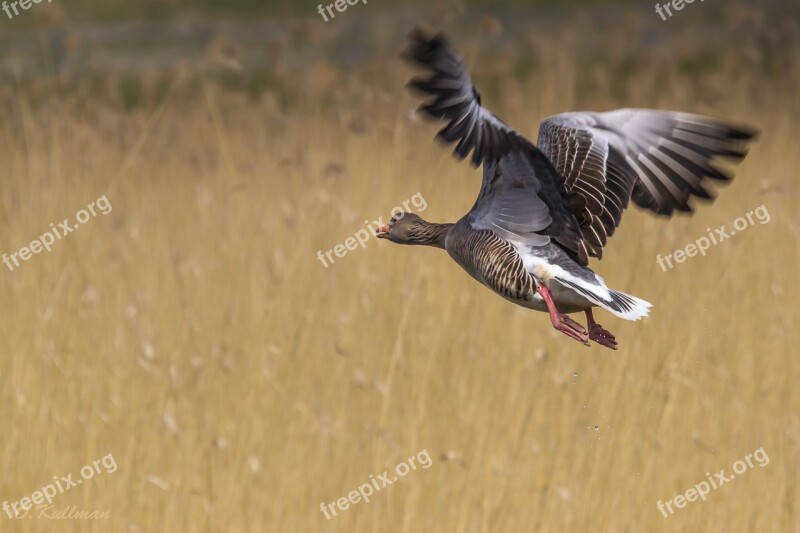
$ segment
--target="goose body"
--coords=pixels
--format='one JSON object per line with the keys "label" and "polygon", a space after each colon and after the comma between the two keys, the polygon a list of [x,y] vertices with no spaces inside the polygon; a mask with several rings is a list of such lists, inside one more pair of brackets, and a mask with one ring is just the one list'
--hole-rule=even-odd
{"label": "goose body", "polygon": [[[721,156],[738,162],[746,156],[748,143],[756,136],[756,130],[697,115],[645,109],[623,109],[602,113],[568,112],[543,120],[536,146],[484,108],[460,57],[442,35],[430,36],[418,30],[411,33],[406,59],[430,71],[428,77],[413,79],[410,86],[434,99],[420,108],[429,117],[448,122],[437,136],[446,143],[457,143],[454,154],[484,168],[480,195],[471,210],[455,224],[433,224],[412,213],[401,213],[377,230],[377,236],[401,244],[427,245],[442,248],[473,278],[507,300],[524,307],[548,313],[554,328],[587,345],[590,340],[616,350],[616,338],[593,320],[592,308],[600,307],[625,320],[638,320],[648,315],[650,303],[607,287],[603,279],[588,267],[589,257],[600,259],[608,238],[613,235],[629,202],[660,215],[671,216],[675,211],[692,212],[690,198],[713,199],[708,180],[730,181],[734,175],[715,161]],[[582,311],[587,315],[587,329],[566,315]]]}
{"label": "goose body", "polygon": [[646,315],[650,304],[637,298],[610,290],[602,279],[589,268],[578,265],[557,245],[549,243],[538,247],[511,242],[501,238],[489,230],[474,230],[465,216],[450,228],[445,239],[445,248],[452,259],[475,279],[504,298],[518,305],[539,311],[547,311],[546,302],[536,288],[546,284],[558,309],[564,313],[572,313],[600,306],[623,318],[634,320]]}
{"label": "goose body", "polygon": [[555,281],[554,274],[561,273],[562,269],[550,262],[546,254],[541,254],[544,250],[526,246],[515,245],[500,238],[488,230],[473,230],[464,222],[458,222],[449,235],[446,242],[448,255],[475,279],[504,298],[518,305],[539,311],[547,311],[546,303],[537,291],[539,285],[546,284],[553,294],[555,303],[562,312],[575,312],[591,308],[594,304],[573,290],[565,288]]}

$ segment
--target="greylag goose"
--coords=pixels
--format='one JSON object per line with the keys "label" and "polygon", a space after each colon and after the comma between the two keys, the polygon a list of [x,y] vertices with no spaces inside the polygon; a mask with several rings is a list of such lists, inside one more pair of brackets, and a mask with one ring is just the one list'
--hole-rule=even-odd
{"label": "greylag goose", "polygon": [[[431,36],[418,29],[413,31],[404,58],[428,71],[426,77],[411,79],[410,86],[431,100],[419,108],[427,117],[448,122],[437,137],[446,143],[457,143],[453,153],[462,160],[472,153],[471,164],[483,167],[483,180],[478,198],[470,211],[456,223],[429,223],[413,213],[400,213],[376,230],[376,236],[400,244],[441,247],[476,280],[516,305],[548,313],[553,328],[584,344],[591,341],[616,350],[616,338],[595,321],[591,310],[597,306],[625,320],[638,320],[648,315],[651,304],[639,298],[608,288],[603,279],[587,266],[590,257],[600,259],[608,238],[613,235],[629,202],[660,215],[670,216],[676,211],[693,213],[690,198],[713,199],[708,180],[731,181],[733,173],[711,161],[718,156],[737,162],[744,158],[757,130],[698,115],[645,109],[623,109],[607,112],[569,112],[548,118],[541,122],[537,147],[485,108],[461,58],[442,34]],[[567,314],[584,311],[588,325],[586,329]]]}

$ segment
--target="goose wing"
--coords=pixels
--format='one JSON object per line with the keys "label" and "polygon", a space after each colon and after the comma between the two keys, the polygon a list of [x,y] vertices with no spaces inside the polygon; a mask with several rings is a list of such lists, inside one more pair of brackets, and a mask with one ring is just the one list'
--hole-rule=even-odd
{"label": "goose wing", "polygon": [[509,241],[537,246],[547,243],[551,238],[577,256],[580,249],[580,229],[569,205],[564,183],[547,157],[529,141],[482,106],[479,93],[473,85],[463,60],[442,35],[429,36],[419,29],[410,34],[410,45],[404,55],[411,62],[428,70],[428,76],[412,79],[409,85],[432,100],[422,105],[420,111],[429,117],[448,122],[437,137],[446,143],[457,143],[453,153],[462,160],[471,154],[471,164],[484,167],[483,181],[478,199],[468,215],[469,223],[476,229],[489,229]]}
{"label": "goose wing", "polygon": [[579,112],[559,114],[544,120],[540,126],[538,146],[549,158],[565,185],[570,204],[580,227],[580,254],[602,258],[602,250],[619,225],[622,214],[632,199],[635,204],[660,215],[671,216],[675,211],[692,212],[691,197],[713,200],[714,194],[708,185],[711,181],[726,182],[733,178],[733,173],[727,168],[718,164],[718,158],[727,158],[735,162],[741,161],[748,152],[748,144],[757,135],[757,130],[702,116],[683,113],[642,109],[622,109],[603,113]]}

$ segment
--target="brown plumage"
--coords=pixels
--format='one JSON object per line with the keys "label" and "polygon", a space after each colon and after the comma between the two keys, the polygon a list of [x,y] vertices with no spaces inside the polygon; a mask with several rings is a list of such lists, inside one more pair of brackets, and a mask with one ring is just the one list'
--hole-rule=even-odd
{"label": "brown plumage", "polygon": [[413,213],[404,213],[402,217],[393,217],[389,225],[379,229],[378,236],[399,244],[427,245],[445,249],[453,260],[477,280],[504,297],[513,301],[529,301],[534,298],[536,287],[535,279],[525,269],[523,263],[514,247],[491,231],[487,230],[474,231],[464,217],[455,224],[441,224],[429,223]]}
{"label": "brown plumage", "polygon": [[[615,232],[630,201],[657,214],[669,216],[676,211],[692,212],[691,198],[713,199],[708,180],[729,181],[733,173],[716,163],[720,156],[736,162],[744,158],[756,130],[697,115],[664,111],[625,109],[602,113],[579,112],[556,115],[542,121],[537,147],[483,107],[462,60],[442,35],[430,36],[416,29],[405,58],[429,71],[428,76],[412,80],[410,86],[433,99],[420,108],[429,117],[448,122],[437,135],[447,143],[456,143],[455,154],[483,167],[483,182],[474,207],[455,224],[433,224],[406,212],[378,230],[377,236],[398,243],[442,247],[471,276],[501,296],[521,306],[548,312],[554,328],[586,344],[589,339],[611,348],[617,348],[613,335],[595,323],[590,309],[597,305],[624,319],[637,320],[648,314],[650,303],[611,289],[587,265],[590,256],[600,258],[610,236]],[[564,314],[578,311],[586,311],[588,331]]]}

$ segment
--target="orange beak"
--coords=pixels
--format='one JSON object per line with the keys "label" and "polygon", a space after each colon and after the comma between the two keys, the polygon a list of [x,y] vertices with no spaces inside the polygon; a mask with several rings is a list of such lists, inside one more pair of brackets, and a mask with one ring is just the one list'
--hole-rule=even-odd
{"label": "orange beak", "polygon": [[378,227],[376,231],[376,237],[379,238],[387,238],[389,234],[390,229],[388,225],[384,225],[379,227]]}

